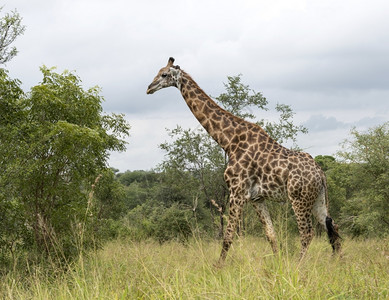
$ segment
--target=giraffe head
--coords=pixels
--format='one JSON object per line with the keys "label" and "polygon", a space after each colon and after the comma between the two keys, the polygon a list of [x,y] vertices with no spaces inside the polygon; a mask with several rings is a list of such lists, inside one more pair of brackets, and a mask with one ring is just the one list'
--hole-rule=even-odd
{"label": "giraffe head", "polygon": [[170,57],[166,66],[161,69],[160,70],[154,79],[152,83],[148,86],[147,93],[148,94],[152,94],[160,89],[172,86],[179,88],[180,86],[181,71],[179,66],[175,66],[173,65],[174,61],[174,58]]}

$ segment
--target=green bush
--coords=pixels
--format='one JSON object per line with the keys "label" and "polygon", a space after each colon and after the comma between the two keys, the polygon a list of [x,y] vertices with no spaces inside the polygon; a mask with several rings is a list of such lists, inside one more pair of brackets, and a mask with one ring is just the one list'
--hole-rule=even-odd
{"label": "green bush", "polygon": [[172,240],[176,240],[184,242],[188,239],[192,232],[191,225],[191,220],[193,220],[192,211],[181,209],[178,204],[174,204],[170,207],[166,208],[161,206],[152,206],[147,203],[138,206],[129,212],[125,218],[124,222],[126,223],[128,229],[127,233],[131,239],[138,240],[142,240],[152,238],[160,242],[161,243]]}

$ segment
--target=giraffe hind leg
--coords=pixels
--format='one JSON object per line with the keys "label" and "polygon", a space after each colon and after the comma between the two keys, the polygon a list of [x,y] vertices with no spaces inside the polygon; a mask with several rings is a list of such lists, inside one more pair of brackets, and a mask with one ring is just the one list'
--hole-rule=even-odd
{"label": "giraffe hind leg", "polygon": [[305,213],[307,214],[296,214],[301,243],[300,258],[301,261],[304,258],[306,253],[313,238],[314,234],[312,224],[311,214],[309,213]]}
{"label": "giraffe hind leg", "polygon": [[300,257],[301,261],[304,257],[313,238],[314,234],[312,223],[312,212],[310,208],[305,207],[302,203],[310,202],[306,201],[292,198],[291,200],[293,209],[295,214],[299,232],[301,244]]}
{"label": "giraffe hind leg", "polygon": [[268,211],[267,207],[264,201],[259,202],[253,201],[252,204],[253,205],[256,212],[260,219],[260,220],[264,227],[266,236],[272,248],[273,252],[273,253],[277,253],[278,251],[277,239],[270,215]]}

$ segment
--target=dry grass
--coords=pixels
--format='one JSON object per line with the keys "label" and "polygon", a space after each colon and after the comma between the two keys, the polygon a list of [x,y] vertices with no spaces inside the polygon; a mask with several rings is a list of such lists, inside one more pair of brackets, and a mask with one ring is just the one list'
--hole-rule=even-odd
{"label": "dry grass", "polygon": [[332,257],[329,245],[325,239],[315,238],[303,263],[298,263],[296,247],[297,241],[289,240],[289,245],[283,253],[273,256],[266,241],[258,238],[246,237],[235,241],[231,250],[224,268],[218,270],[212,266],[217,260],[221,245],[215,241],[194,240],[186,245],[173,242],[161,245],[151,241],[137,243],[119,240],[108,243],[103,249],[82,258],[67,271],[50,273],[35,267],[26,278],[13,272],[0,281],[0,298],[11,299],[389,299],[389,240],[366,240],[362,241],[348,240],[344,241],[343,258]]}

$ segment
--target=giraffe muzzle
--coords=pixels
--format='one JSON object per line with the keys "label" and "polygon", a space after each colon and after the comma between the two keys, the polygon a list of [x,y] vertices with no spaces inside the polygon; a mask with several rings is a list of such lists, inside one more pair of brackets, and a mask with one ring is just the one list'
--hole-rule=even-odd
{"label": "giraffe muzzle", "polygon": [[147,92],[146,90],[146,94],[153,94],[154,92],[153,88],[152,90],[152,85],[151,83],[148,87]]}
{"label": "giraffe muzzle", "polygon": [[152,94],[159,90],[161,88],[159,84],[159,81],[153,81],[148,87],[146,93],[148,94]]}

